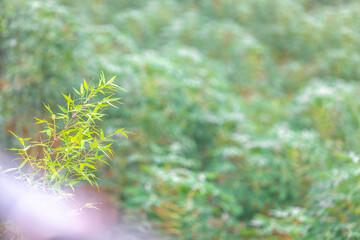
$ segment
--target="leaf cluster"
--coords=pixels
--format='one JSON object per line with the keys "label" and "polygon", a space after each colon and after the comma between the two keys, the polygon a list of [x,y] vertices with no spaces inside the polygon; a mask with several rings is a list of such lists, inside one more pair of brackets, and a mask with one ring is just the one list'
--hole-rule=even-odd
{"label": "leaf cluster", "polygon": [[[27,164],[36,172],[38,181],[48,186],[59,188],[62,186],[68,186],[72,187],[80,181],[86,181],[92,185],[97,185],[96,181],[98,178],[95,174],[98,169],[99,163],[103,163],[108,164],[106,160],[114,156],[111,147],[114,141],[112,137],[117,134],[121,134],[126,137],[129,132],[125,131],[124,128],[118,130],[110,134],[105,134],[99,125],[107,115],[103,111],[110,106],[116,107],[115,104],[119,103],[120,98],[115,96],[118,92],[125,90],[114,83],[115,76],[106,82],[105,76],[101,75],[98,85],[88,84],[85,79],[79,89],[74,89],[75,94],[74,96],[62,94],[66,101],[66,105],[62,106],[58,105],[59,111],[52,110],[47,104],[43,104],[48,111],[49,115],[49,119],[42,119],[36,118],[38,124],[43,125],[42,136],[40,140],[33,140],[29,138],[22,138],[13,133],[22,147],[10,149],[18,152],[22,158],[22,162],[19,167],[20,170]],[[36,149],[36,154],[29,153],[32,149]]]}

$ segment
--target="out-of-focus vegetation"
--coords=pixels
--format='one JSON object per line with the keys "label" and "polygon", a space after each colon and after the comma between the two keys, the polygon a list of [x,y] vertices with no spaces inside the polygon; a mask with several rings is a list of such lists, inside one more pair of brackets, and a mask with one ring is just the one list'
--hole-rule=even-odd
{"label": "out-of-focus vegetation", "polygon": [[360,5],[359,1],[271,0],[109,0],[77,1],[1,0],[0,5],[0,123],[4,130],[1,140],[14,145],[6,134],[9,129],[26,138],[35,133],[33,116],[45,113],[42,102],[50,103],[50,108],[62,103],[60,92],[69,93],[83,78],[96,79],[102,69],[106,76],[118,75],[118,84],[129,91],[123,95],[125,105],[108,112],[110,118],[102,125],[108,132],[124,127],[135,133],[129,140],[116,139],[115,156],[111,161],[112,168],[102,166],[102,185],[118,200],[119,208],[126,215],[142,216],[154,228],[172,239],[360,239],[360,98],[360,51]]}

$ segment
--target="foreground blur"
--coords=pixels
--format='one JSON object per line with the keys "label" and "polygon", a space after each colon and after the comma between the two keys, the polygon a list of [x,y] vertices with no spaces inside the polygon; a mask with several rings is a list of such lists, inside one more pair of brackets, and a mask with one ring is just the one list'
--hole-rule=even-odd
{"label": "foreground blur", "polygon": [[0,181],[0,219],[10,221],[18,228],[23,236],[29,240],[82,240],[131,239],[137,240],[144,239],[153,239],[150,234],[141,232],[135,227],[117,222],[112,219],[108,209],[102,206],[103,202],[96,202],[98,207],[87,206],[79,207],[84,203],[92,199],[102,199],[101,193],[96,194],[93,192],[88,193],[84,192],[72,199],[62,197],[49,193],[48,194],[31,189],[31,186],[26,186],[2,177]]}
{"label": "foreground blur", "polygon": [[52,193],[51,191],[46,192],[26,183],[20,182],[11,177],[1,173],[6,171],[12,164],[12,156],[0,149],[0,219],[4,221],[10,221],[20,232],[27,240],[91,240],[132,239],[136,240],[147,239],[153,239],[149,233],[141,232],[138,227],[123,223],[117,216],[117,210],[113,204],[104,193],[92,188],[88,187],[79,188],[75,193],[61,195]]}

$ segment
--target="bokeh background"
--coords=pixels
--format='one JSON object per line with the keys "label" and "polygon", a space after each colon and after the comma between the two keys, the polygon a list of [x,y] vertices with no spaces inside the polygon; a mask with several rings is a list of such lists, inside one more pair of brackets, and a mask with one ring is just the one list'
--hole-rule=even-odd
{"label": "bokeh background", "polygon": [[103,166],[99,174],[101,187],[117,204],[117,210],[124,221],[135,218],[172,239],[360,239],[360,85],[360,1],[354,0],[94,0],[81,1],[60,0],[0,0],[0,142],[8,147],[16,143],[8,133],[9,129],[24,137],[36,136],[38,130],[34,118],[45,115],[44,102],[55,107],[64,101],[61,93],[72,93],[72,88],[80,85],[83,78],[96,82],[102,70],[108,78],[117,75],[117,84],[129,91],[122,94],[124,106],[108,112],[109,117],[101,126],[108,132],[123,127],[135,133],[128,138],[117,139],[115,156],[110,162],[111,168]]}

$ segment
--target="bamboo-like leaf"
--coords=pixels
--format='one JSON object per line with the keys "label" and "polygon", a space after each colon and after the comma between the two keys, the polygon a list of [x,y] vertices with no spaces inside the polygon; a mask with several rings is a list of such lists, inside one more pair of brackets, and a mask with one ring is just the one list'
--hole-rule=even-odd
{"label": "bamboo-like leaf", "polygon": [[116,131],[115,130],[115,134],[119,134],[120,133],[125,129],[123,128],[120,129]]}
{"label": "bamboo-like leaf", "polygon": [[100,130],[101,136],[100,135],[102,141],[103,139],[104,141],[104,133],[102,129]]}
{"label": "bamboo-like leaf", "polygon": [[74,91],[79,95],[81,95],[79,91],[77,89],[73,88]]}
{"label": "bamboo-like leaf", "polygon": [[14,133],[12,131],[8,131],[14,136],[15,136],[16,139],[20,142],[22,146],[25,146],[24,142],[24,138],[23,140],[22,138],[18,136]]}
{"label": "bamboo-like leaf", "polygon": [[108,84],[110,84],[115,80],[116,76],[114,76],[114,77],[110,79],[107,83]]}
{"label": "bamboo-like leaf", "polygon": [[[104,160],[103,160],[100,158],[97,160],[111,167],[109,163]],[[104,157],[103,155],[102,157]]]}
{"label": "bamboo-like leaf", "polygon": [[98,169],[94,166],[90,164],[86,163],[84,163],[84,165],[95,170],[96,170]]}
{"label": "bamboo-like leaf", "polygon": [[73,103],[74,101],[71,97],[70,93],[69,96],[66,96],[64,93],[63,95],[64,97],[68,102]]}
{"label": "bamboo-like leaf", "polygon": [[25,158],[19,167],[19,169],[23,168],[25,164],[29,161],[29,158]]}
{"label": "bamboo-like leaf", "polygon": [[87,90],[88,90],[88,85],[85,79],[83,79],[84,88]]}
{"label": "bamboo-like leaf", "polygon": [[58,106],[62,112],[67,113],[67,110],[61,106],[59,104]]}
{"label": "bamboo-like leaf", "polygon": [[53,115],[54,115],[54,114],[50,108],[51,107],[47,106],[44,102],[44,105],[49,112]]}
{"label": "bamboo-like leaf", "polygon": [[94,140],[93,144],[95,148],[98,148],[99,145],[98,144],[97,138],[94,138]]}
{"label": "bamboo-like leaf", "polygon": [[36,124],[47,123],[47,121],[45,120],[40,119],[35,117],[36,121],[37,120]]}

